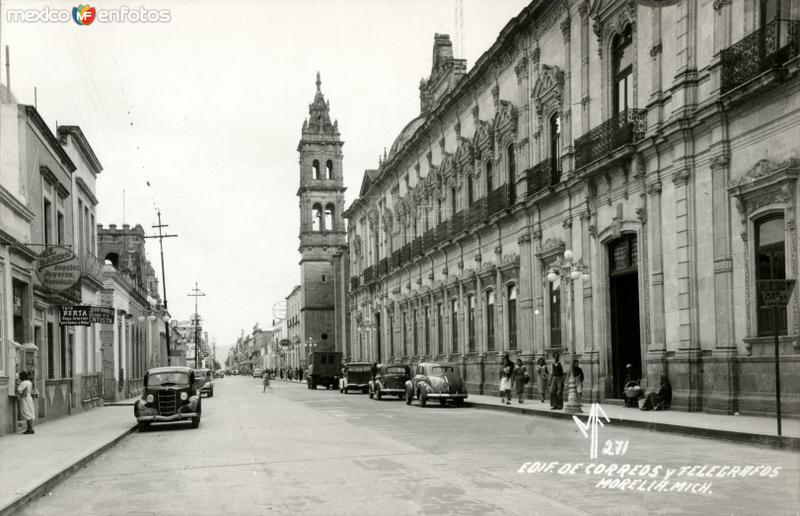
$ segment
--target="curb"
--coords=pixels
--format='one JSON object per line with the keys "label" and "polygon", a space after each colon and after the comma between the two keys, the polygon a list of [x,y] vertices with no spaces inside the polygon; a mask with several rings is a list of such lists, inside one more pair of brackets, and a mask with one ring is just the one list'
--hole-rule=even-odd
{"label": "curb", "polygon": [[[685,435],[695,437],[719,439],[744,444],[763,446],[796,452],[800,451],[800,438],[796,437],[759,434],[726,430],[678,425],[674,424],[635,420],[610,417],[612,424],[617,426],[643,429],[652,431]],[[464,405],[480,409],[516,413],[528,416],[539,416],[557,419],[572,419],[572,414],[556,411],[548,412],[514,406],[495,405],[478,402],[470,402],[468,399]]]}
{"label": "curb", "polygon": [[26,493],[20,496],[11,502],[0,508],[0,516],[9,516],[14,514],[28,504],[32,502],[51,490],[98,456],[125,438],[136,430],[138,426],[133,426],[115,438],[94,450],[71,465],[66,467],[38,485]]}

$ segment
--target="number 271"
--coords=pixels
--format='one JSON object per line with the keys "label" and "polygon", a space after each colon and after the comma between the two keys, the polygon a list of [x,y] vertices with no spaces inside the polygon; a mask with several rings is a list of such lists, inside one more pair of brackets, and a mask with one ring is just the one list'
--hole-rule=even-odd
{"label": "number 271", "polygon": [[602,451],[602,455],[624,455],[628,449],[629,441],[615,441],[607,440]]}

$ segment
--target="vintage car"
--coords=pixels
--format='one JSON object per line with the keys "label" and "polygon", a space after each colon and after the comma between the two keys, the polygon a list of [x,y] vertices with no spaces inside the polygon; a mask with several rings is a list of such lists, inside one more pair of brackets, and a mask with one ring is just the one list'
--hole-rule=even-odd
{"label": "vintage car", "polygon": [[344,366],[344,372],[343,376],[340,380],[340,392],[345,394],[352,390],[356,390],[367,394],[369,387],[369,383],[371,379],[371,372],[372,364],[368,362],[350,362]]}
{"label": "vintage car", "polygon": [[143,381],[144,392],[141,399],[137,400],[134,405],[134,415],[138,423],[139,431],[145,431],[151,423],[190,421],[193,428],[198,428],[201,418],[201,400],[197,390],[194,370],[188,367],[169,366],[150,369],[145,373]]}
{"label": "vintage car", "polygon": [[213,377],[216,378],[224,378],[225,374],[226,373],[222,370],[216,370],[215,372],[214,370]]}
{"label": "vintage car", "polygon": [[209,397],[213,397],[214,393],[214,389],[212,372],[208,369],[194,369],[195,377],[195,381],[198,389],[199,395],[205,394]]}
{"label": "vintage car", "polygon": [[263,375],[263,369],[259,368],[255,368],[252,373],[252,377],[255,378],[261,378]]}
{"label": "vintage car", "polygon": [[429,399],[438,399],[441,405],[445,405],[447,400],[451,400],[457,404],[462,404],[468,396],[467,391],[461,378],[456,363],[431,362],[429,363],[420,363],[413,367],[413,376],[405,384],[405,398],[407,404],[411,404],[414,397],[418,398],[419,406],[424,407]]}
{"label": "vintage car", "polygon": [[380,364],[378,367],[378,372],[374,379],[369,382],[369,397],[380,401],[384,395],[396,395],[399,399],[403,399],[405,391],[405,384],[410,378],[411,366],[404,364]]}

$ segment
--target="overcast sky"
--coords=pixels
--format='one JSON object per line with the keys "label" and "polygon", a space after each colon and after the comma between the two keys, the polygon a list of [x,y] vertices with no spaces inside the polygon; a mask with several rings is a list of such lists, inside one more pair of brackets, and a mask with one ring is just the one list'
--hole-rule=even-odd
{"label": "overcast sky", "polygon": [[[344,166],[347,206],[357,194],[364,168],[376,168],[378,157],[408,121],[419,114],[418,81],[430,74],[433,33],[456,34],[455,0],[340,0],[144,2],[105,2],[90,5],[106,9],[122,7],[170,10],[170,23],[94,23],[83,27],[70,20],[64,23],[8,23],[6,16],[9,9],[72,9],[78,2],[0,0],[4,11],[0,29],[0,43],[11,46],[11,90],[21,103],[34,104],[34,86],[38,89],[38,111],[53,130],[57,124],[78,124],[105,168],[98,181],[98,223],[141,224],[149,234],[159,206],[169,231],[180,236],[164,241],[169,308],[174,317],[187,320],[195,299],[188,296],[196,281],[207,296],[200,298],[199,309],[206,330],[217,339],[218,353],[258,322],[263,329],[271,324],[271,307],[298,283],[298,142],[302,124],[314,95],[316,70],[322,74],[322,88],[344,140]],[[528,3],[522,0],[463,0],[463,49],[456,40],[456,57],[466,57],[468,69],[493,42],[503,26]],[[148,242],[149,258],[160,273],[157,242]]]}

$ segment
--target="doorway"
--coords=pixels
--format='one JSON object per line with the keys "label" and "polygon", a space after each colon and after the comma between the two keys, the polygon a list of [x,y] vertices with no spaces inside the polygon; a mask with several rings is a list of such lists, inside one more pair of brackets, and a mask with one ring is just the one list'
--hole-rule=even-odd
{"label": "doorway", "polygon": [[609,268],[611,331],[611,370],[613,391],[610,396],[617,398],[624,396],[624,384],[627,364],[631,364],[635,378],[639,379],[642,375],[642,359],[641,355],[638,275],[638,262],[637,239],[635,234],[628,234],[609,244]]}

